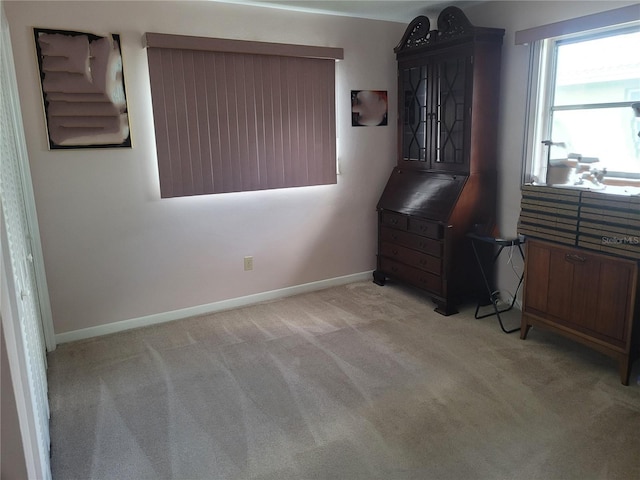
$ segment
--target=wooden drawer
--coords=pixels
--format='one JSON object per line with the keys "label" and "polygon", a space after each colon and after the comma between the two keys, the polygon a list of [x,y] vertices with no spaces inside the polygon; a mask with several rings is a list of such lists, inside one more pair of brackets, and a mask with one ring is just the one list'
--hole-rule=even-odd
{"label": "wooden drawer", "polygon": [[380,219],[380,224],[384,226],[390,227],[395,229],[406,230],[408,229],[408,218],[410,217],[401,214],[383,211],[381,214]]}
{"label": "wooden drawer", "polygon": [[429,273],[425,271],[402,264],[384,257],[380,257],[380,266],[382,271],[391,277],[396,279],[405,281],[419,288],[426,290],[435,295],[440,295],[442,291],[442,277]]}
{"label": "wooden drawer", "polygon": [[385,227],[381,227],[380,231],[381,243],[386,242],[399,245],[423,252],[436,257],[442,257],[442,243],[438,241],[406,232],[404,232]]}
{"label": "wooden drawer", "polygon": [[419,235],[428,237],[434,239],[443,239],[443,230],[442,226],[437,223],[430,221],[426,220],[418,219],[411,217],[409,221],[408,231],[415,233]]}
{"label": "wooden drawer", "polygon": [[437,275],[441,275],[441,258],[432,256],[424,253],[394,244],[382,241],[380,249],[380,254],[407,265],[418,268]]}

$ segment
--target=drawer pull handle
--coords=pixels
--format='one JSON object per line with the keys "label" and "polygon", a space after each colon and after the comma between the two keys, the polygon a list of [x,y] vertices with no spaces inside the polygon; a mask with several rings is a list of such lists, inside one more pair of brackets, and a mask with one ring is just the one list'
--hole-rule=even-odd
{"label": "drawer pull handle", "polygon": [[582,263],[586,262],[586,258],[582,256],[575,254],[565,254],[565,259],[570,262],[575,262]]}
{"label": "drawer pull handle", "polygon": [[398,239],[397,235],[393,235],[390,237],[394,240],[397,240]]}
{"label": "drawer pull handle", "polygon": [[395,225],[399,222],[398,221],[397,219],[391,219],[391,223]]}
{"label": "drawer pull handle", "polygon": [[397,255],[398,254],[398,250],[397,249],[393,249],[392,251],[393,255]]}

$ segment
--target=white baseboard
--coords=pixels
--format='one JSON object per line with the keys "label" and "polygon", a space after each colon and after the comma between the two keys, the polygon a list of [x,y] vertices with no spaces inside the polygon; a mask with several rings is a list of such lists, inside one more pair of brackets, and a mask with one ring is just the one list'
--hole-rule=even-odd
{"label": "white baseboard", "polygon": [[263,302],[350,283],[372,279],[372,271],[367,271],[359,273],[318,281],[260,293],[182,309],[150,315],[62,333],[55,335],[56,344],[60,344],[114,333],[141,327],[227,310],[255,304]]}

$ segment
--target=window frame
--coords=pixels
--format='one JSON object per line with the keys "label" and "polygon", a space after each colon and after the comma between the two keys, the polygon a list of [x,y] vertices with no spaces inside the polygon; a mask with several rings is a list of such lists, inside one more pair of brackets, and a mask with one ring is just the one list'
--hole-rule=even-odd
{"label": "window frame", "polygon": [[[637,4],[559,21],[545,25],[536,26],[515,32],[515,44],[525,46],[529,48],[528,75],[526,86],[526,96],[522,156],[521,184],[540,183],[538,179],[545,179],[547,167],[546,157],[547,151],[541,140],[547,139],[550,125],[548,112],[539,105],[551,105],[552,93],[549,72],[555,72],[554,57],[549,51],[554,42],[559,40],[566,41],[589,37],[594,38],[598,35],[610,35],[614,32],[622,32],[626,30],[640,28],[640,9]],[[623,178],[615,179],[615,172],[606,177],[636,186],[640,183],[640,174],[630,173],[622,173]],[[635,102],[629,100],[628,105]]]}
{"label": "window frame", "polygon": [[[527,172],[530,176],[527,180],[546,178],[546,147],[541,141],[548,139],[552,140],[552,128],[555,113],[565,111],[592,110],[602,108],[629,108],[638,100],[632,100],[616,102],[599,102],[561,105],[557,105],[555,101],[555,95],[557,80],[557,68],[558,48],[562,46],[640,31],[640,23],[632,25],[617,26],[546,39],[542,40],[535,53],[539,58],[539,67],[537,72],[538,86],[536,100],[532,106],[535,112],[535,126],[532,134],[531,161]],[[640,172],[608,170],[607,177],[627,179],[640,179]]]}

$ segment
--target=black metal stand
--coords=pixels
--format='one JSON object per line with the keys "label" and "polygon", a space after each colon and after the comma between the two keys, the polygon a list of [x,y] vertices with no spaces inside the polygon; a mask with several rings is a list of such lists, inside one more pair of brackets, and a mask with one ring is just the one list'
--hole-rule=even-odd
{"label": "black metal stand", "polygon": [[479,301],[474,316],[476,319],[480,319],[495,315],[497,316],[501,328],[504,333],[511,333],[520,330],[520,327],[508,330],[505,328],[500,314],[509,311],[514,307],[518,292],[523,282],[524,272],[521,275],[516,290],[513,295],[512,302],[507,308],[502,309],[498,309],[499,291],[493,290],[486,275],[483,263],[477,250],[476,243],[481,242],[493,245],[499,247],[497,251],[493,256],[491,266],[493,267],[505,247],[510,247],[517,246],[523,261],[524,259],[524,253],[521,246],[524,242],[524,238],[516,238],[504,239],[478,235],[474,233],[470,233],[467,235],[471,240],[472,247],[485,285],[489,294],[490,301],[493,306],[494,312],[478,316],[481,305]]}

